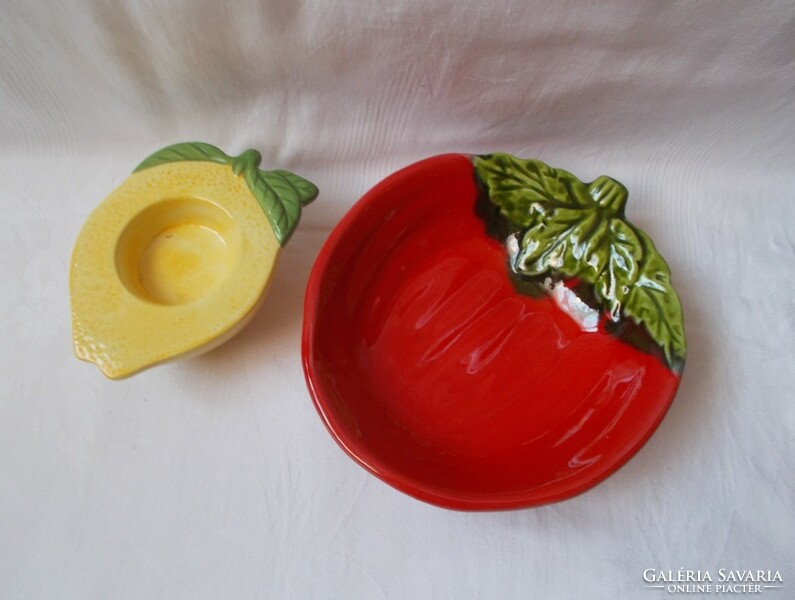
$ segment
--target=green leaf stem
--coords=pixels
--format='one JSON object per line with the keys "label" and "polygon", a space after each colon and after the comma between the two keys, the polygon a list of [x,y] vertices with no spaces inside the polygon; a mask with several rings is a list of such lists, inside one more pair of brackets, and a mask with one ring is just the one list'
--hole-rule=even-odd
{"label": "green leaf stem", "polygon": [[555,274],[577,278],[592,286],[596,297],[613,322],[627,318],[644,328],[648,334],[662,349],[669,366],[682,365],[686,352],[682,311],[679,299],[670,282],[670,269],[647,234],[625,219],[624,209],[628,193],[622,184],[604,175],[588,185],[567,171],[552,168],[538,160],[517,158],[507,154],[491,154],[474,158],[477,176],[484,185],[492,203],[498,207],[500,214],[521,229],[519,251],[512,258],[511,266],[518,275],[532,277]]}

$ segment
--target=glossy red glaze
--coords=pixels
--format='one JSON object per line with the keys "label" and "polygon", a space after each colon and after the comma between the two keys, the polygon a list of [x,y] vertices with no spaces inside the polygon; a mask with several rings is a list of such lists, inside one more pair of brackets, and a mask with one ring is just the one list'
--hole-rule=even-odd
{"label": "glossy red glaze", "polygon": [[304,313],[303,358],[307,381],[318,411],[342,448],[363,466],[394,487],[427,502],[450,508],[471,510],[527,507],[565,499],[588,489],[615,471],[639,449],[660,422],[675,394],[679,378],[656,359],[602,332],[586,333],[548,297],[532,298],[516,293],[508,276],[505,249],[485,233],[484,223],[474,213],[476,190],[470,156],[444,155],[419,162],[393,174],[367,193],[337,226],[323,248],[310,276]]}

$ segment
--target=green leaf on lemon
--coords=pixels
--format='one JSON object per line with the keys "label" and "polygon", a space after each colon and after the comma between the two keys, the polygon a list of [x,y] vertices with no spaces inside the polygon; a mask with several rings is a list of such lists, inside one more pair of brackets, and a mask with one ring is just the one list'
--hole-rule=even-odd
{"label": "green leaf on lemon", "polygon": [[318,190],[314,185],[299,176],[283,171],[263,171],[252,167],[245,170],[244,174],[246,182],[254,195],[265,211],[268,217],[280,244],[284,245],[294,230],[300,218],[302,206],[309,203],[317,196]]}
{"label": "green leaf on lemon", "polygon": [[301,208],[316,198],[318,194],[318,188],[306,179],[285,170],[264,171],[258,168],[261,161],[261,154],[255,150],[247,150],[236,157],[229,156],[215,146],[200,142],[188,142],[175,144],[162,149],[148,157],[136,167],[135,172],[168,163],[183,161],[205,161],[229,165],[234,175],[238,176],[242,174],[248,187],[263,210],[281,246],[285,245],[300,220]]}
{"label": "green leaf on lemon", "polygon": [[647,234],[627,221],[623,215],[628,192],[621,183],[603,175],[588,185],[566,171],[553,168],[538,160],[517,158],[507,154],[493,154],[476,157],[474,161],[478,178],[484,184],[492,203],[498,207],[500,214],[521,229],[519,251],[512,257],[511,266],[518,275],[532,277],[555,274],[578,278],[593,287],[595,295],[614,322],[626,318],[641,326],[663,351],[669,367],[680,367],[686,353],[682,311],[679,299],[670,282],[670,269]]}
{"label": "green leaf on lemon", "polygon": [[218,148],[212,145],[200,142],[189,142],[170,145],[152,154],[143,161],[135,168],[134,172],[136,172],[166,163],[181,161],[205,161],[214,162],[222,164],[228,164],[232,159]]}

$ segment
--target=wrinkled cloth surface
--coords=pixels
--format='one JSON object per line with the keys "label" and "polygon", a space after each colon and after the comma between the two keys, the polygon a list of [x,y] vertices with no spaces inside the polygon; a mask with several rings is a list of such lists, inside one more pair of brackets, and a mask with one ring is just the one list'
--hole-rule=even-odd
{"label": "wrinkled cloth surface", "polygon": [[[0,598],[26,598],[368,598],[660,598],[666,590],[644,588],[643,570],[779,570],[786,589],[762,592],[781,599],[795,590],[795,518],[793,489],[795,277],[795,5],[788,1],[662,1],[550,2],[518,0],[219,2],[78,0],[42,3],[5,2],[0,27],[0,461]],[[630,462],[602,484],[573,500],[532,510],[470,514],[442,510],[411,499],[373,478],[344,455],[324,429],[304,384],[299,353],[303,295],[311,265],[332,227],[365,191],[389,173],[418,159],[446,151],[503,151],[538,158],[590,180],[604,173],[623,181],[631,192],[626,214],[651,235],[670,264],[684,308],[690,353],[679,394],[656,434]],[[163,146],[188,139],[210,142],[231,153],[257,147],[265,167],[291,169],[322,189],[286,249],[263,309],[240,335],[210,354],[154,369],[115,383],[72,356],[68,280],[70,251],[85,217],[144,157]]]}

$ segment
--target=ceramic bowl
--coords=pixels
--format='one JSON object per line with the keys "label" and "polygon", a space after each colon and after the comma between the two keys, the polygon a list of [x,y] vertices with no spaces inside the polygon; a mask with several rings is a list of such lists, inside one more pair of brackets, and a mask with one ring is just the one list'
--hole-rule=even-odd
{"label": "ceramic bowl", "polygon": [[[425,159],[388,177],[360,199],[340,222],[323,247],[311,273],[306,294],[303,337],[303,363],[309,390],[322,420],[342,449],[364,468],[397,489],[426,502],[453,509],[480,510],[529,507],[569,498],[594,486],[624,464],[643,445],[664,417],[679,384],[685,349],[680,307],[665,265],[647,235],[624,219],[625,188],[608,177],[584,184],[569,173],[506,155],[473,156],[452,154]],[[667,309],[654,313],[655,302],[666,303]]]}
{"label": "ceramic bowl", "polygon": [[116,189],[91,213],[77,239],[72,257],[70,279],[74,346],[76,357],[95,363],[109,379],[123,378],[160,363],[209,351],[235,334],[252,318],[261,302],[279,252],[299,219],[301,206],[316,197],[317,189],[304,179],[283,171],[259,171],[259,153],[251,150],[232,158],[213,146],[196,142],[172,145],[148,157],[125,182]]}

